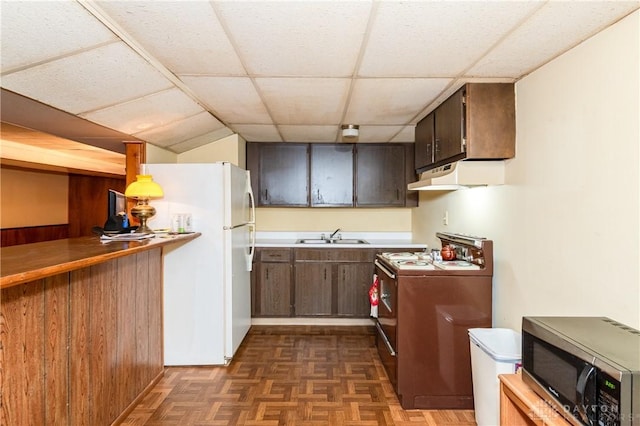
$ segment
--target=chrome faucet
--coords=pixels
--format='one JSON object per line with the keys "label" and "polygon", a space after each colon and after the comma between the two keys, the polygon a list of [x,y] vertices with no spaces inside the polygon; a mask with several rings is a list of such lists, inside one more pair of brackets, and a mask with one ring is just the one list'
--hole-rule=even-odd
{"label": "chrome faucet", "polygon": [[333,233],[331,233],[328,239],[331,240],[333,240],[336,235],[341,229],[340,228],[336,229]]}

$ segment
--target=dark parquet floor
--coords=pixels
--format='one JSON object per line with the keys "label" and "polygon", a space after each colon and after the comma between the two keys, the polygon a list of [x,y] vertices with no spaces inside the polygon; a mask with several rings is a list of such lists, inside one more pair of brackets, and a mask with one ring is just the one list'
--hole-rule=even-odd
{"label": "dark parquet floor", "polygon": [[475,424],[473,410],[402,410],[375,349],[374,327],[272,326],[253,326],[230,364],[225,367],[168,367],[163,378],[135,408],[125,420],[123,425],[199,425],[244,425],[267,426],[290,425],[300,426],[353,425],[368,426],[389,425],[470,426]]}

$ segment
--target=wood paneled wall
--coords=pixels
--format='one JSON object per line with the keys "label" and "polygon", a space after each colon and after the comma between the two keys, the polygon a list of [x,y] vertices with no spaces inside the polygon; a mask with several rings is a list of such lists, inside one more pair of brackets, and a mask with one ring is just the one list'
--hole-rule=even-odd
{"label": "wood paneled wall", "polygon": [[68,224],[61,224],[59,225],[51,225],[15,228],[8,228],[0,230],[0,246],[2,247],[46,241],[68,238],[69,236]]}
{"label": "wood paneled wall", "polygon": [[5,247],[15,245],[92,235],[92,227],[97,226],[102,227],[107,220],[108,190],[113,189],[124,193],[126,186],[125,177],[119,178],[111,178],[96,176],[69,174],[68,224],[60,224],[0,229],[0,246]]}
{"label": "wood paneled wall", "polygon": [[113,189],[124,193],[126,186],[126,182],[125,178],[111,178],[71,174],[69,174],[69,238],[84,236],[88,236],[92,235],[92,227],[97,226],[102,227],[107,219],[107,195],[108,189]]}
{"label": "wood paneled wall", "polygon": [[0,333],[3,337],[0,352],[0,389],[2,397],[0,424],[59,425],[109,425],[128,411],[138,396],[163,373],[162,341],[162,278],[161,247],[89,267],[1,290]]}

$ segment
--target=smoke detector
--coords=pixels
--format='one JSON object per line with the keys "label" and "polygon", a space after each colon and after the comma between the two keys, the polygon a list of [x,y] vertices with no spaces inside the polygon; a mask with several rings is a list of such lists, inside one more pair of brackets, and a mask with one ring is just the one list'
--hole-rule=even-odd
{"label": "smoke detector", "polygon": [[341,126],[342,130],[342,134],[343,138],[354,138],[358,137],[359,133],[359,125],[356,125],[350,124],[348,125],[343,125]]}

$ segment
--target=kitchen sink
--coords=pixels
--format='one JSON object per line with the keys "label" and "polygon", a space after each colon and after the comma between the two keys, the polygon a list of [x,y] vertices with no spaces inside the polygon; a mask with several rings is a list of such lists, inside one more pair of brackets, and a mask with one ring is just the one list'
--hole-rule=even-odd
{"label": "kitchen sink", "polygon": [[366,240],[358,239],[330,239],[332,240],[326,239],[300,239],[295,242],[298,244],[370,244]]}
{"label": "kitchen sink", "polygon": [[339,239],[337,240],[331,240],[331,243],[336,244],[369,244],[367,241],[359,239]]}

